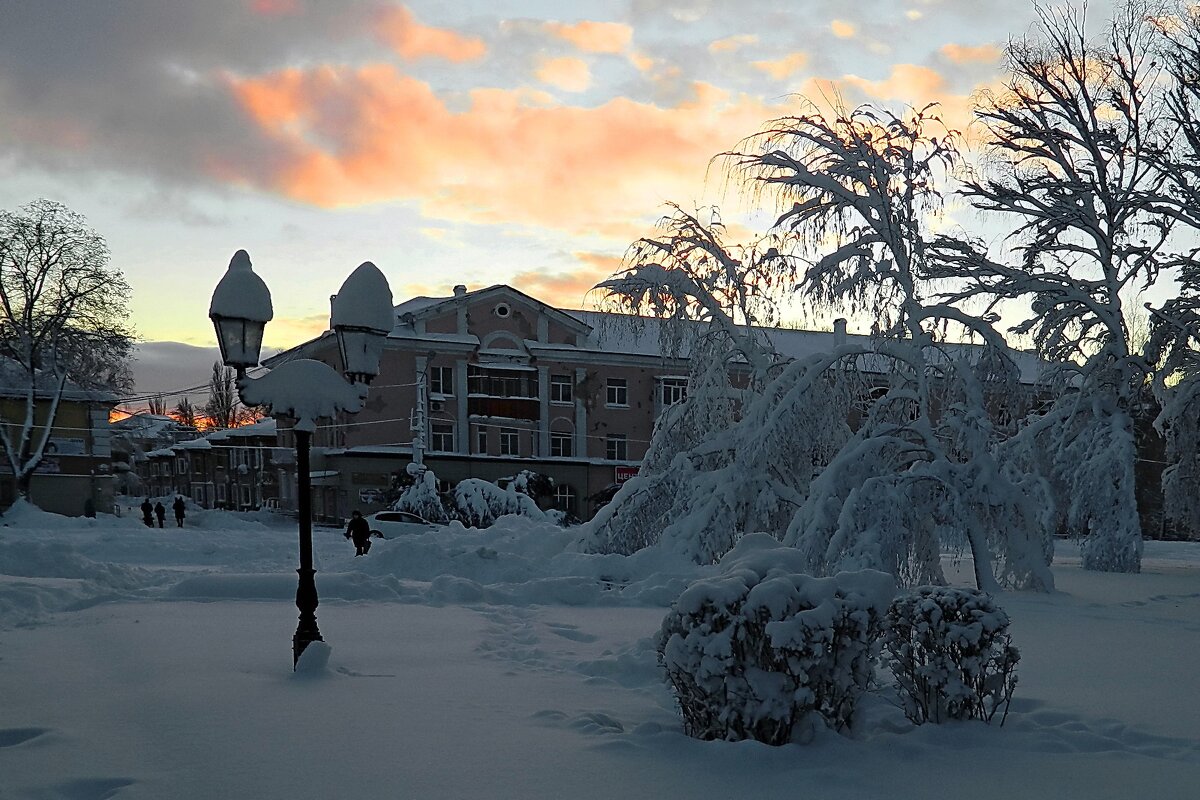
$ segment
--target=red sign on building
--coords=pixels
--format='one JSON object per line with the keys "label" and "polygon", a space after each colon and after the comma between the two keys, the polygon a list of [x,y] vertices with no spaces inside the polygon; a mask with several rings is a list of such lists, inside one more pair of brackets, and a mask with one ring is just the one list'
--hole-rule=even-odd
{"label": "red sign on building", "polygon": [[638,474],[639,467],[635,466],[615,466],[615,483],[620,485]]}

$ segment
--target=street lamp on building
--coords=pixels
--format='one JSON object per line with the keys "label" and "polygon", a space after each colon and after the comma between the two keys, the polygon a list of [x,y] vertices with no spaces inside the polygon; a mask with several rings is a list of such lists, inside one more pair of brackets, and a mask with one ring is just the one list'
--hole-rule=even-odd
{"label": "street lamp on building", "polygon": [[311,477],[309,459],[312,435],[320,418],[336,419],[339,413],[356,413],[363,408],[369,382],[377,375],[384,342],[392,328],[393,310],[390,288],[383,274],[370,262],[362,263],[346,280],[333,300],[331,320],[337,338],[346,380],[325,363],[305,358],[282,363],[260,377],[250,378],[245,371],[258,365],[265,324],[273,318],[270,290],[254,271],[247,252],[239,249],[213,293],[209,314],[213,321],[224,364],[237,370],[237,388],[243,404],[270,407],[272,414],[293,417],[297,464],[297,490],[299,525],[299,562],[296,604],[301,616],[293,641],[294,666],[309,643],[323,640],[316,623],[317,595],[312,553]]}

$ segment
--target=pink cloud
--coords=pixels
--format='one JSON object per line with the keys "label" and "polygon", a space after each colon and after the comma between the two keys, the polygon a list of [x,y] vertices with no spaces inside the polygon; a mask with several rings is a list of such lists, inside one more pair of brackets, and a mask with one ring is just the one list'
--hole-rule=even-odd
{"label": "pink cloud", "polygon": [[552,21],[544,23],[543,28],[552,35],[568,42],[583,52],[617,54],[625,51],[632,39],[633,30],[630,26],[618,23],[587,21],[570,24]]}
{"label": "pink cloud", "polygon": [[1002,52],[1000,48],[992,44],[986,44],[975,46],[967,46],[951,43],[942,46],[938,52],[954,64],[980,63],[989,64],[999,62]]}
{"label": "pink cloud", "polygon": [[477,37],[466,36],[452,30],[422,25],[405,6],[392,6],[380,10],[375,17],[375,31],[378,38],[407,60],[414,60],[426,57],[440,58],[455,63],[476,60],[483,57],[487,51],[486,44]]}
{"label": "pink cloud", "polygon": [[708,50],[713,53],[734,52],[742,47],[757,43],[759,39],[758,35],[748,34],[738,34],[711,42],[708,46]]}
{"label": "pink cloud", "polygon": [[839,38],[851,38],[856,35],[857,29],[855,25],[847,21],[836,19],[831,22],[830,28],[833,34]]}
{"label": "pink cloud", "polygon": [[800,52],[795,52],[776,60],[764,60],[751,62],[754,67],[764,72],[777,80],[785,80],[804,68],[808,60],[807,54]]}
{"label": "pink cloud", "polygon": [[787,109],[744,96],[733,97],[706,84],[696,84],[691,101],[669,109],[618,97],[594,108],[528,103],[527,93],[496,89],[471,91],[467,107],[452,109],[425,83],[403,74],[390,64],[358,67],[336,66],[284,70],[256,77],[228,77],[229,89],[263,134],[275,142],[277,159],[222,173],[301,201],[325,207],[407,198],[418,198],[426,215],[446,219],[545,226],[573,232],[592,232],[629,239],[646,232],[636,220],[660,213],[665,199],[695,197],[711,158]]}
{"label": "pink cloud", "polygon": [[587,63],[581,59],[570,57],[560,57],[558,58],[541,58],[535,73],[536,77],[543,82],[569,92],[585,92],[591,83],[591,75]]}

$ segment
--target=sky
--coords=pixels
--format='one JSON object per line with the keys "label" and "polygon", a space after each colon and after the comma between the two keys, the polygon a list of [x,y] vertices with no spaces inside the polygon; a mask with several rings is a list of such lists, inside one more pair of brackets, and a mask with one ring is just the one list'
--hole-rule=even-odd
{"label": "sky", "polygon": [[[267,347],[289,347],[327,328],[330,296],[357,264],[370,259],[388,276],[396,303],[415,295],[449,295],[455,283],[477,288],[504,282],[561,307],[585,307],[587,289],[615,271],[629,243],[650,233],[670,201],[689,209],[745,202],[712,160],[773,118],[799,110],[797,98],[841,95],[847,103],[873,102],[894,106],[939,101],[951,126],[968,126],[972,94],[1001,81],[1003,43],[1028,31],[1036,15],[1029,0],[739,0],[640,0],[393,2],[382,0],[118,0],[92,3],[42,0],[4,5],[0,37],[0,208],[11,209],[41,196],[57,200],[83,214],[104,238],[133,289],[132,320],[142,341],[211,346],[215,341],[206,310],[214,287],[236,249],[246,249],[273,293],[276,317],[266,330]],[[1100,18],[1108,3],[1091,3]]]}

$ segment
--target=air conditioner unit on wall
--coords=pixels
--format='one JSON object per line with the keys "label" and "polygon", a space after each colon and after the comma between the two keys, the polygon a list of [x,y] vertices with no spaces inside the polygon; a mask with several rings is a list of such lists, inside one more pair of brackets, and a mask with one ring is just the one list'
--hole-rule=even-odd
{"label": "air conditioner unit on wall", "polygon": [[445,406],[444,401],[438,400],[431,400],[429,403],[429,407],[431,412],[439,412],[443,411]]}

